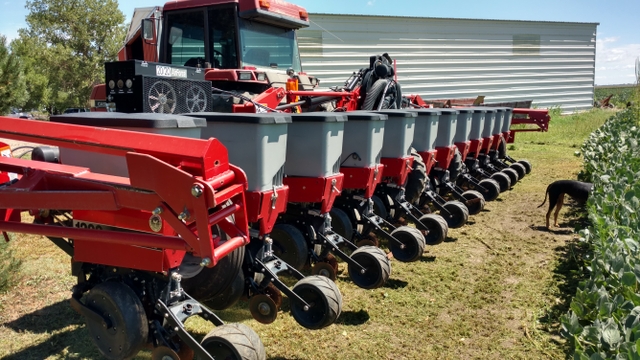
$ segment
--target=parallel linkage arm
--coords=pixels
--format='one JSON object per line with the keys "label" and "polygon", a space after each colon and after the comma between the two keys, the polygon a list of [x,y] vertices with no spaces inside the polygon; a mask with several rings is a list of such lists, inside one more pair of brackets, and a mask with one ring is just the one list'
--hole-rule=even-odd
{"label": "parallel linkage arm", "polygon": [[[244,196],[247,185],[245,173],[229,163],[226,148],[216,139],[204,140],[103,128],[0,117],[0,137],[125,157],[130,178],[93,173],[87,168],[4,157],[0,158],[0,171],[19,174],[19,181],[0,186],[0,231],[18,232],[119,244],[188,251],[199,257],[210,259],[207,266],[213,266],[228,253],[249,242],[248,227]],[[154,210],[176,231],[176,236],[84,229],[46,225],[21,223],[20,211],[40,209],[118,211],[125,209],[151,214]],[[214,235],[210,226],[218,224],[231,238],[223,242],[220,237]],[[234,216],[234,223],[227,219]]]}

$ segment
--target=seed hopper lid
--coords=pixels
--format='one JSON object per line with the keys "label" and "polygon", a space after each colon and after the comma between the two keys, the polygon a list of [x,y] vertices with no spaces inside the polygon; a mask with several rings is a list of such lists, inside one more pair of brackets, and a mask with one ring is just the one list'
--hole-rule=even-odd
{"label": "seed hopper lid", "polygon": [[85,112],[51,116],[50,121],[59,123],[103,127],[122,127],[145,128],[191,128],[206,127],[206,120],[187,116],[170,114],[140,113],[131,114],[114,112]]}
{"label": "seed hopper lid", "polygon": [[378,112],[356,111],[347,113],[349,121],[383,121],[388,120],[388,115]]}
{"label": "seed hopper lid", "polygon": [[292,119],[290,114],[282,113],[229,113],[207,112],[200,113],[192,113],[187,115],[203,119],[207,122],[232,123],[242,123],[266,125],[271,124],[282,124],[291,123]]}
{"label": "seed hopper lid", "polygon": [[417,112],[413,111],[409,109],[383,109],[385,110],[380,110],[375,112],[375,113],[382,114],[386,115],[390,117],[399,117],[410,118],[414,118],[418,116]]}
{"label": "seed hopper lid", "polygon": [[438,109],[432,108],[421,108],[419,109],[411,109],[411,111],[417,113],[418,115],[429,116],[438,116],[442,114],[439,108]]}
{"label": "seed hopper lid", "polygon": [[294,123],[299,122],[345,122],[348,120],[346,114],[342,113],[335,113],[327,112],[329,113],[319,112],[312,112],[310,113],[292,114],[292,120]]}

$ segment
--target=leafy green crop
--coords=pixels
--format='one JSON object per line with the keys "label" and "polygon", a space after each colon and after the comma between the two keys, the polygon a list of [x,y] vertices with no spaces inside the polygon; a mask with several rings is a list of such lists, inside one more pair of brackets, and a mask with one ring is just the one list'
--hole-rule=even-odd
{"label": "leafy green crop", "polygon": [[586,267],[590,272],[590,277],[581,283],[570,306],[571,310],[562,319],[563,335],[572,341],[575,348],[574,359],[640,359],[640,219],[638,215],[640,208],[640,128],[637,108],[620,112],[609,120],[589,137],[582,147],[585,163],[582,176],[594,183],[594,191],[587,204],[591,226],[580,232],[581,240],[588,242],[591,247],[593,255]]}

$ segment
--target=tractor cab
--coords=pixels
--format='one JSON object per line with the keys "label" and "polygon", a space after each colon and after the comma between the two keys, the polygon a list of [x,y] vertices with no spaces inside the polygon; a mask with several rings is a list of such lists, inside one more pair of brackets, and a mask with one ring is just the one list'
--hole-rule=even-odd
{"label": "tractor cab", "polygon": [[[163,8],[137,9],[142,16],[134,17],[127,41],[120,53],[120,60],[144,60],[178,66],[195,67],[205,69],[206,79],[212,81],[214,87],[231,91],[242,91],[259,94],[271,87],[285,87],[289,78],[302,72],[300,56],[295,30],[309,25],[307,12],[301,7],[279,0],[179,0],[166,3]],[[301,73],[299,80],[301,89],[310,89],[317,85],[317,80]]]}

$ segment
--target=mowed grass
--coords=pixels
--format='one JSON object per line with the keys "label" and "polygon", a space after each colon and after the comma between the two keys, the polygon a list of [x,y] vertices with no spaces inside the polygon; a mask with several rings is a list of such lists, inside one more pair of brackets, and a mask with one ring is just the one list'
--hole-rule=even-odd
{"label": "mowed grass", "polygon": [[[581,167],[581,159],[574,154],[587,136],[613,114],[609,111],[598,110],[573,116],[553,117],[549,133],[519,133],[508,153],[517,159],[526,158],[532,162],[534,171],[495,201],[487,204],[484,212],[473,217],[462,229],[450,230],[447,242],[428,248],[421,261],[403,264],[393,259],[391,279],[384,288],[364,291],[350,283],[343,263],[337,283],[344,297],[342,314],[336,324],[319,331],[306,330],[298,325],[288,312],[288,299],[284,301],[283,308],[276,322],[266,326],[251,319],[246,301],[218,314],[226,321],[246,323],[258,333],[265,345],[269,359],[555,359],[566,357],[566,343],[559,335],[558,316],[566,311],[570,297],[575,294],[577,248],[573,228],[578,216],[568,208],[562,209],[560,221],[562,228],[549,232],[543,229],[545,208],[536,208],[543,201],[545,188],[553,180],[575,178]],[[23,261],[18,285],[0,297],[0,359],[87,359],[100,358],[85,331],[82,318],[69,308],[68,301],[74,280],[69,274],[69,257],[41,236],[15,236],[11,246]],[[201,337],[211,329],[210,325],[198,319],[188,321],[188,327]],[[150,359],[149,353],[141,353],[140,359]]]}

